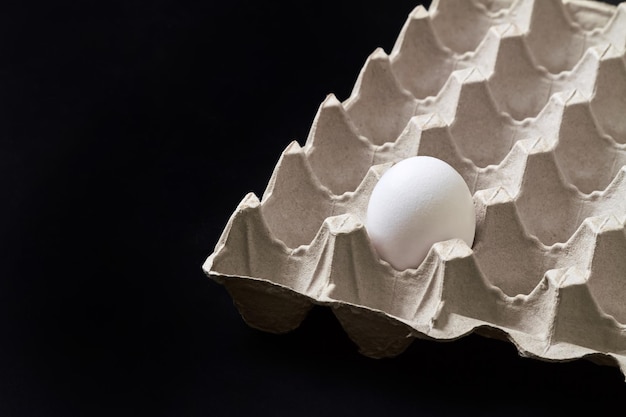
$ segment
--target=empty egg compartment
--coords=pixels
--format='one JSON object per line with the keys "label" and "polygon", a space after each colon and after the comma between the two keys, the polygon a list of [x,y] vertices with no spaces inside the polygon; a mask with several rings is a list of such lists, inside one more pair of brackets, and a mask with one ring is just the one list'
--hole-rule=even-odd
{"label": "empty egg compartment", "polygon": [[[623,109],[626,108],[626,59],[623,54],[605,60],[603,64],[598,70],[598,74],[596,78],[595,92],[591,99],[591,108],[597,123],[604,133],[612,138],[616,143],[626,144],[626,120],[623,116]],[[620,6],[626,16],[626,4],[622,3]]]}

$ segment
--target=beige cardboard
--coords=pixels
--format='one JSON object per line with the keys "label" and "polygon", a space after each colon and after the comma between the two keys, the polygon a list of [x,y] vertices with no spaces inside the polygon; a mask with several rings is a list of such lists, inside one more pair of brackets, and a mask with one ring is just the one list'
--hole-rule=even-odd
{"label": "beige cardboard", "polygon": [[[591,1],[529,0],[435,0],[429,10],[419,6],[410,14],[390,55],[378,48],[367,59],[350,97],[342,103],[330,94],[320,106],[304,146],[294,141],[285,148],[261,199],[251,193],[245,196],[230,218],[214,250],[202,267],[207,275],[226,287],[247,324],[277,334],[297,328],[313,304],[329,306],[362,353],[375,358],[400,354],[415,337],[452,340],[473,332],[510,339],[521,355],[554,361],[588,358],[618,366],[626,374],[626,108],[626,2],[617,7]],[[395,162],[414,155],[430,155],[445,160],[459,171],[472,191],[477,215],[476,238],[471,248],[459,239],[436,243],[420,267],[399,272],[376,256],[363,223],[369,196],[379,177]]]}

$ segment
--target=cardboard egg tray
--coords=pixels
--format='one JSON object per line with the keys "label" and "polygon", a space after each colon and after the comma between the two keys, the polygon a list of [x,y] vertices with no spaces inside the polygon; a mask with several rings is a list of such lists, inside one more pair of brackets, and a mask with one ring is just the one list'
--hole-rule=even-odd
{"label": "cardboard egg tray", "polygon": [[[593,1],[531,0],[435,0],[428,10],[418,5],[409,16],[390,55],[378,48],[367,58],[349,98],[342,103],[331,93],[320,106],[303,147],[295,140],[283,151],[261,199],[249,192],[234,211],[213,251],[202,266],[207,276],[225,286],[245,321],[256,328],[281,334],[297,328],[313,305],[329,306],[361,353],[374,358],[398,355],[416,338],[452,340],[473,332],[509,339],[522,355],[552,362],[585,358],[617,366],[626,373],[626,2],[617,7]],[[379,177],[396,162],[414,155],[430,155],[448,162],[463,176],[473,194],[477,226],[473,247],[456,239],[435,243],[419,268],[398,271],[379,258],[371,245],[364,222],[369,196]]]}

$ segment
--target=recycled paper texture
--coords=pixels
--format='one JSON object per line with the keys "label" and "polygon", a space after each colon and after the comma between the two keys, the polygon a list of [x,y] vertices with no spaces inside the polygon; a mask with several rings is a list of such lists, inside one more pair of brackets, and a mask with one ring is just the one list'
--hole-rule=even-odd
{"label": "recycled paper texture", "polygon": [[[616,7],[595,1],[529,0],[434,0],[429,10],[418,5],[409,16],[390,54],[377,48],[366,60],[350,97],[342,103],[331,93],[320,106],[304,145],[292,141],[284,150],[261,199],[250,192],[234,211],[203,269],[208,276],[226,287],[247,324],[269,332],[286,332],[298,327],[313,304],[329,306],[364,356],[379,357],[398,355],[416,338],[452,340],[473,332],[501,336],[513,342],[521,355],[552,361],[586,358],[615,365],[626,373],[626,2]],[[435,243],[419,268],[397,271],[375,253],[363,223],[369,196],[380,175],[396,162],[414,155],[432,155],[452,165],[464,178],[474,197],[477,227],[472,248],[459,239]]]}

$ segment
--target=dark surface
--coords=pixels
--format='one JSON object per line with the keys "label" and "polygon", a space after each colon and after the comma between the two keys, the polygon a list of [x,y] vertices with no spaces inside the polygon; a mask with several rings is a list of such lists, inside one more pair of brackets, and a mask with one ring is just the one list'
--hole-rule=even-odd
{"label": "dark surface", "polygon": [[585,360],[556,364],[521,358],[511,344],[474,335],[451,343],[416,341],[397,359],[373,360],[361,356],[328,309],[315,308],[297,331],[278,336],[251,329],[242,321],[224,288],[208,280],[200,270],[233,210],[246,192],[262,193],[280,153],[293,138],[303,144],[318,106],[329,92],[346,99],[367,56],[379,45],[389,53],[404,21],[417,2],[394,2],[320,1],[278,2],[231,1],[226,3],[166,0],[139,2],[3,3],[0,7],[0,187],[3,193],[0,232],[2,278],[0,282],[0,416],[215,416],[238,415],[298,416],[353,415],[561,415],[589,403],[599,410],[617,405],[623,411],[624,379],[617,368],[596,365]]}

